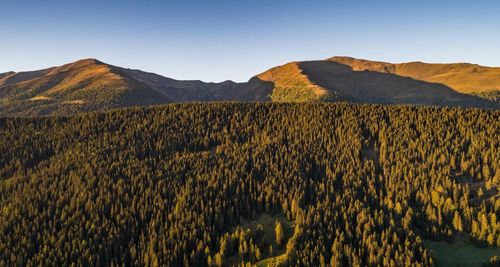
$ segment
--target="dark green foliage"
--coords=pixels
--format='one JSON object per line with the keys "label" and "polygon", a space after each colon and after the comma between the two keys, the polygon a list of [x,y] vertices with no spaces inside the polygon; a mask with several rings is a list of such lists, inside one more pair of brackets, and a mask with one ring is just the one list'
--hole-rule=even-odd
{"label": "dark green foliage", "polygon": [[287,264],[316,266],[327,263],[334,265],[429,266],[432,262],[429,251],[423,247],[422,238],[452,241],[456,232],[468,233],[477,246],[498,246],[500,238],[497,217],[500,207],[498,193],[499,175],[499,111],[474,109],[432,108],[339,104],[177,104],[160,107],[127,109],[62,118],[0,118],[0,266],[26,265],[30,266],[101,265],[201,266],[224,262],[224,256],[218,253],[221,237],[244,219],[251,220],[260,214],[282,212],[295,223],[294,234],[286,244]]}

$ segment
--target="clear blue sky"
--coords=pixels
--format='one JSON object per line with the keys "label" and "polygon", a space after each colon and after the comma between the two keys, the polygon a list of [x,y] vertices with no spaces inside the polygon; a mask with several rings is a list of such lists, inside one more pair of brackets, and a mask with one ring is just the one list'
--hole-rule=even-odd
{"label": "clear blue sky", "polygon": [[78,59],[91,57],[115,65],[139,69],[178,79],[198,79],[209,81],[235,80],[244,81],[268,68],[291,61],[321,59],[336,55],[345,55],[369,59],[395,62],[414,61],[441,62],[469,62],[500,67],[500,1],[412,1],[380,0],[366,1],[351,0],[339,1],[245,0],[219,1],[215,0],[193,1],[148,1],[130,0],[72,1],[39,0],[33,1],[7,0],[0,2],[0,72],[30,70],[68,63]]}

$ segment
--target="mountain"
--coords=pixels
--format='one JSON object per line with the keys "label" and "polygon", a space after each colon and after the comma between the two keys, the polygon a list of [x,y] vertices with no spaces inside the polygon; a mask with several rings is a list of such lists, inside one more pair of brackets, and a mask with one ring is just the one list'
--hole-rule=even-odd
{"label": "mountain", "polygon": [[294,62],[273,68],[257,76],[265,81],[272,82],[274,86],[271,96],[272,101],[321,101],[344,100],[363,103],[457,106],[498,107],[498,104],[482,99],[478,95],[489,95],[500,90],[500,68],[492,68],[469,64],[437,64],[411,63],[395,64],[357,59],[346,57],[334,57],[326,60]]}
{"label": "mountain", "polygon": [[[123,107],[162,104],[172,102],[195,101],[223,101],[238,100],[257,101],[262,100],[257,96],[253,96],[252,92],[259,92],[259,88],[266,87],[256,82],[253,88],[251,82],[242,84],[229,81],[218,83],[206,83],[199,81],[180,81],[164,77],[156,74],[113,66],[94,59],[84,59],[63,66],[28,72],[11,72],[0,74],[0,115],[4,116],[15,115],[28,115],[69,114],[81,112]],[[247,89],[254,89],[250,93]]]}
{"label": "mountain", "polygon": [[122,72],[120,68],[108,65],[94,59],[86,59],[69,64],[37,71],[29,72],[11,73],[3,76],[0,80],[0,97],[3,108],[1,113],[17,113],[35,115],[43,115],[58,112],[63,114],[133,105],[148,105],[169,102],[168,98],[149,87],[131,78]]}
{"label": "mountain", "polygon": [[124,107],[153,105],[173,102],[210,101],[263,101],[286,102],[325,101],[346,101],[362,103],[455,106],[490,108],[499,108],[500,76],[500,68],[485,67],[468,63],[450,64],[429,64],[417,62],[396,64],[343,57],[334,57],[326,60],[314,61],[293,62],[273,68],[255,76],[245,83],[227,81],[219,83],[208,83],[200,81],[181,81],[138,70],[123,68],[107,64],[95,59],[85,59],[61,66],[34,71],[22,72],[8,72],[0,74],[0,116],[34,116],[56,114],[62,115]]}
{"label": "mountain", "polygon": [[271,84],[266,83],[256,79],[252,79],[248,82],[244,83],[238,83],[231,81],[226,81],[219,83],[208,83],[197,80],[191,81],[184,81],[167,78],[157,74],[144,72],[139,70],[121,69],[122,73],[169,98],[172,102],[185,102],[230,101],[265,101],[269,99],[266,96],[272,88]]}
{"label": "mountain", "polygon": [[500,90],[500,67],[488,67],[467,63],[441,64],[432,64],[420,62],[415,62],[396,64],[358,59],[347,57],[334,57],[327,60],[328,61],[335,62],[349,66],[356,71],[373,71],[394,74],[419,80],[434,83],[439,83],[449,87],[458,92],[463,93],[481,93]]}

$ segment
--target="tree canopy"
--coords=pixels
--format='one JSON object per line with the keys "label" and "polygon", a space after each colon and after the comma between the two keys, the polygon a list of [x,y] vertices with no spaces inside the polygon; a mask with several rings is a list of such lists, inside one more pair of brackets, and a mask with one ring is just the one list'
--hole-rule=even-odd
{"label": "tree canopy", "polygon": [[[500,246],[500,225],[497,220],[499,212],[500,156],[500,111],[474,109],[317,103],[305,104],[214,103],[210,104],[178,104],[147,108],[135,108],[65,117],[28,118],[0,118],[0,266],[63,266],[67,265],[186,266],[226,265],[225,254],[245,246],[251,246],[250,239],[223,237],[244,220],[252,220],[264,213],[282,213],[295,224],[293,236],[286,242],[286,264],[297,266],[317,266],[329,263],[333,266],[430,266],[433,262],[431,253],[423,245],[423,239],[452,241],[458,234],[464,234],[478,246]],[[248,263],[275,249],[268,247],[248,255]]]}

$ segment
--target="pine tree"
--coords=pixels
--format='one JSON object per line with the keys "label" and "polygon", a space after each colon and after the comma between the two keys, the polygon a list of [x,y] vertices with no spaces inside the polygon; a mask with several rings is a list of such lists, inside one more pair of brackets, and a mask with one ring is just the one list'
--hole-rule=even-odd
{"label": "pine tree", "polygon": [[464,231],[463,230],[462,220],[461,217],[457,211],[455,211],[453,219],[453,225],[456,230],[460,232]]}
{"label": "pine tree", "polygon": [[284,234],[281,222],[278,220],[276,220],[275,227],[275,231],[276,243],[278,246],[282,246],[283,244]]}

